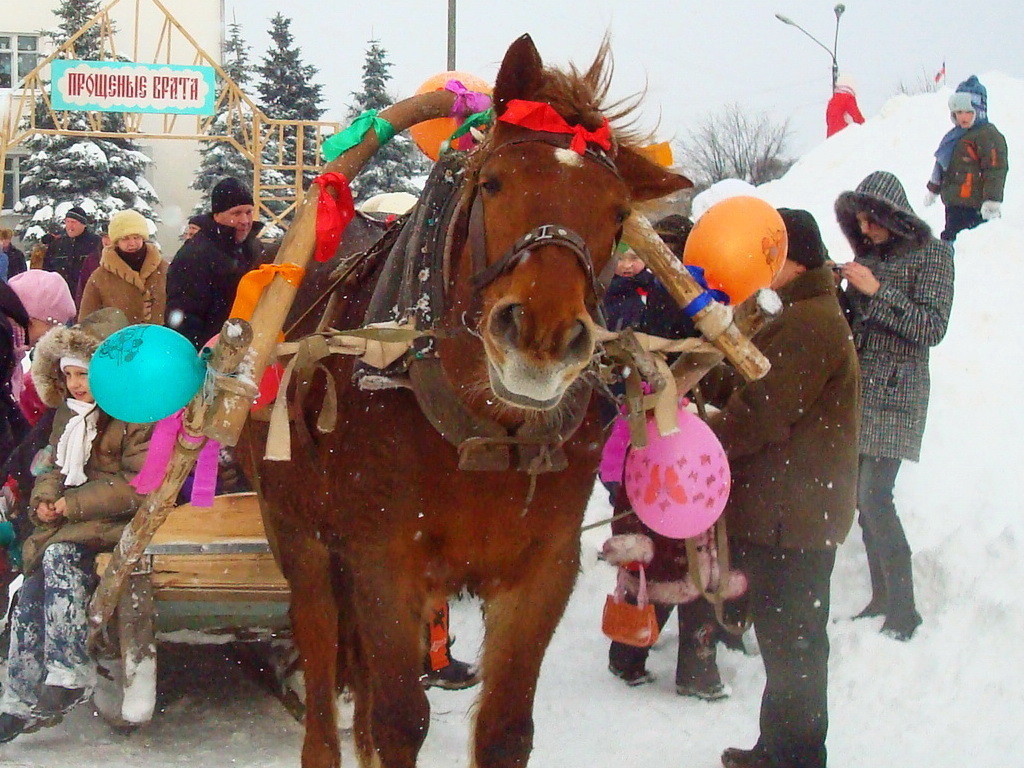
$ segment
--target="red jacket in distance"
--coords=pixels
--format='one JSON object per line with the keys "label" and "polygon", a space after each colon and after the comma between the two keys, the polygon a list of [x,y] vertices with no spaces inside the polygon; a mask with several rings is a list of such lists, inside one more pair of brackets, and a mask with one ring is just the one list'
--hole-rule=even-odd
{"label": "red jacket in distance", "polygon": [[846,86],[838,85],[826,108],[827,137],[830,137],[853,122],[860,124],[864,123],[864,118],[859,109],[853,90]]}

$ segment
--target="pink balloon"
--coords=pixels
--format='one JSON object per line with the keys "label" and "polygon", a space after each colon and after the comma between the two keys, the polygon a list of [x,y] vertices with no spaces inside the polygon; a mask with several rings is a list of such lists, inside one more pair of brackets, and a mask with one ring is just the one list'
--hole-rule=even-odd
{"label": "pink balloon", "polygon": [[636,514],[645,525],[657,533],[675,539],[692,537],[708,529],[722,513],[729,495],[731,478],[728,462],[723,448],[711,429],[698,417],[681,406],[678,412],[679,431],[667,436],[660,436],[652,419],[647,424],[648,446],[632,449],[626,458],[624,478],[628,497]]}

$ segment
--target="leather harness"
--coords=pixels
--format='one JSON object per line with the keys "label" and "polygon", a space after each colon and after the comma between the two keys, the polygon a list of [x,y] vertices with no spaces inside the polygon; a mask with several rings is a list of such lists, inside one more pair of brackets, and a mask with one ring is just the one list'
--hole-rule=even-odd
{"label": "leather harness", "polygon": [[[583,270],[590,287],[591,312],[600,320],[600,298],[603,292],[595,273],[590,253],[581,236],[560,224],[543,224],[524,234],[498,260],[487,264],[482,196],[474,193],[466,216],[464,185],[474,183],[451,166],[464,160],[454,152],[437,164],[420,203],[409,218],[387,261],[402,273],[401,287],[378,285],[367,314],[366,323],[383,321],[385,311],[401,323],[413,319],[419,329],[430,329],[404,358],[385,372],[367,370],[366,365],[357,365],[356,377],[373,378],[374,384],[362,388],[378,388],[382,377],[390,381],[390,386],[411,388],[424,415],[444,439],[458,449],[460,470],[504,471],[512,467],[512,452],[516,454],[515,468],[531,475],[561,471],[568,463],[562,447],[583,423],[594,384],[586,374],[565,394],[558,419],[534,418],[511,430],[485,416],[471,411],[448,379],[432,345],[433,337],[459,332],[477,333],[466,316],[458,329],[439,328],[443,312],[437,298],[443,299],[450,274],[450,258],[456,248],[467,242],[473,265],[472,283],[476,297],[495,280],[515,269],[532,250],[551,245],[569,251]],[[565,150],[569,145],[569,136],[533,130],[528,134],[490,149],[491,154],[509,145],[540,141]],[[584,157],[619,175],[609,155],[589,144]],[[410,258],[431,260],[431,288],[422,286],[425,266],[408,263]],[[431,196],[431,185],[440,183],[447,186],[441,200]],[[293,402],[293,414],[301,421],[301,402]],[[424,309],[424,299],[412,300],[420,292],[428,296],[430,306]],[[296,371],[299,381],[308,380],[312,372]],[[318,421],[318,431],[328,432],[332,425]],[[308,387],[299,387],[295,399],[300,401]],[[300,428],[300,437],[305,441],[311,437]],[[459,183],[453,183],[453,176],[460,176]],[[439,292],[438,280],[444,280]],[[397,304],[400,296],[406,304]]]}

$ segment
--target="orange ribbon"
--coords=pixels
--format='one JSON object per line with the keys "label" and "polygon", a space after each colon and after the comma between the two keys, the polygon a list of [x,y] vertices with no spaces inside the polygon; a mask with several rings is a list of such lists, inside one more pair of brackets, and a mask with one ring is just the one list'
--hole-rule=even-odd
{"label": "orange ribbon", "polygon": [[289,283],[297,288],[301,283],[305,270],[301,267],[293,263],[283,263],[281,264],[265,264],[254,270],[247,272],[241,279],[239,283],[229,317],[250,320],[257,303],[266,288],[278,274]]}
{"label": "orange ribbon", "polygon": [[[354,216],[354,204],[348,180],[344,175],[334,172],[328,172],[316,177],[312,182],[320,186],[316,225],[316,247],[314,258],[321,263],[334,256],[345,229]],[[336,197],[329,193],[330,188],[334,189]]]}
{"label": "orange ribbon", "polygon": [[611,133],[608,120],[604,118],[601,126],[592,132],[581,125],[571,126],[551,105],[541,102],[513,99],[508,102],[505,110],[498,119],[499,121],[538,131],[572,135],[570,149],[580,155],[584,154],[588,143],[594,143],[607,151],[611,149]]}

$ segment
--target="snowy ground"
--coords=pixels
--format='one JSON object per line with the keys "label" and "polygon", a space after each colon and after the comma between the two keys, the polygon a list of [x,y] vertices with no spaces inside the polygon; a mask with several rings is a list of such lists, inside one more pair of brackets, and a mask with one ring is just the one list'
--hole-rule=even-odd
{"label": "snowy ground", "polygon": [[[1011,170],[1002,219],[960,236],[956,253],[957,292],[949,334],[932,356],[933,396],[922,462],[904,467],[897,484],[897,502],[912,545],[920,609],[926,621],[910,644],[896,643],[878,634],[880,620],[844,621],[868,600],[866,566],[857,528],[840,550],[834,579],[829,750],[833,768],[896,766],[939,768],[1021,765],[1016,731],[1024,720],[1024,592],[1024,484],[1018,444],[1024,432],[1024,411],[1018,402],[1024,353],[1015,321],[1017,287],[1024,284],[1024,173]],[[716,768],[722,748],[753,744],[763,675],[759,658],[721,650],[720,665],[733,696],[714,705],[680,698],[672,687],[675,637],[670,628],[651,655],[650,667],[660,678],[652,685],[630,690],[605,671],[607,646],[598,626],[605,593],[612,588],[613,570],[595,560],[606,528],[584,534],[584,571],[545,662],[536,704],[537,733],[532,768],[609,768],[652,763],[691,768]],[[298,766],[302,731],[282,707],[246,676],[223,648],[164,647],[161,656],[159,711],[151,724],[129,735],[114,733],[83,705],[59,726],[0,746],[0,766],[102,768],[142,765],[157,768],[204,766]],[[835,259],[851,258],[831,215],[833,199],[872,170],[889,169],[901,177],[915,206],[923,195],[932,151],[948,125],[944,93],[895,99],[864,126],[853,126],[805,156],[786,178],[760,190],[772,204],[808,208],[816,215]],[[433,768],[468,765],[467,737],[474,692],[431,691],[431,727],[420,764]],[[1024,143],[1024,82],[992,74],[981,76],[989,89],[992,119],[1007,136],[1012,153]],[[454,603],[452,623],[459,657],[473,657],[481,627],[474,604]],[[603,493],[596,493],[587,516],[599,520],[609,513]],[[933,227],[941,225],[941,206],[924,211]]]}

